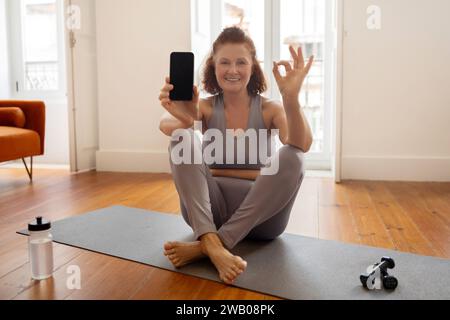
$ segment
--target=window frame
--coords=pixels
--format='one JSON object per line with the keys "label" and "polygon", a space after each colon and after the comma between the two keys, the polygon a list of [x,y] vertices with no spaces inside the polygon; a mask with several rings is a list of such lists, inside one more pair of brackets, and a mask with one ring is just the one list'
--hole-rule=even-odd
{"label": "window frame", "polygon": [[25,60],[23,15],[25,8],[24,0],[6,0],[8,16],[8,33],[10,74],[11,90],[10,96],[14,99],[37,99],[59,103],[67,101],[65,58],[64,17],[64,5],[63,0],[56,0],[57,33],[58,67],[58,80],[59,90],[27,90],[25,87]]}
{"label": "window frame", "polygon": [[[323,103],[324,129],[323,152],[310,152],[305,155],[307,164],[306,167],[311,170],[332,170],[333,163],[333,143],[332,139],[333,121],[333,113],[335,109],[335,100],[336,78],[335,73],[336,45],[335,22],[334,12],[336,9],[336,0],[325,0],[325,20],[326,22],[324,40],[324,83],[323,92],[324,98]],[[266,95],[272,99],[281,101],[281,97],[272,73],[272,61],[276,61],[280,60],[280,38],[281,34],[280,25],[280,16],[281,0],[264,0],[264,13],[265,17],[264,44],[264,72],[268,78],[269,84],[269,89]],[[211,42],[218,37],[221,31],[223,7],[224,0],[212,0],[210,3],[210,18]],[[193,15],[193,19],[196,19],[196,15]]]}

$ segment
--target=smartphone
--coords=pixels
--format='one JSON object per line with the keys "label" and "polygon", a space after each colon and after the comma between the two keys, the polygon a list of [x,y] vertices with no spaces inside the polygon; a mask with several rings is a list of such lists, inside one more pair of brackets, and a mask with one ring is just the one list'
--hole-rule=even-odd
{"label": "smartphone", "polygon": [[194,74],[194,54],[191,52],[172,52],[170,56],[170,83],[175,87],[170,93],[170,99],[174,101],[191,101],[193,98]]}

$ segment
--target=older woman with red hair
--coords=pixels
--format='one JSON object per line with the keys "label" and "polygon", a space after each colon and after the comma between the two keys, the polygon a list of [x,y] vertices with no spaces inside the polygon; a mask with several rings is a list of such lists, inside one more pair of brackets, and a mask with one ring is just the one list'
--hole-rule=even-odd
{"label": "older woman with red hair", "polygon": [[[182,163],[176,164],[170,159],[173,177],[179,195],[183,218],[193,230],[196,241],[190,242],[171,241],[165,244],[164,253],[177,268],[207,256],[217,268],[221,280],[230,285],[245,271],[247,264],[243,258],[232,254],[231,250],[243,239],[272,240],[283,233],[287,225],[292,207],[304,178],[304,153],[308,152],[312,144],[312,135],[310,127],[299,103],[299,96],[302,85],[313,63],[313,56],[305,63],[301,49],[290,47],[293,63],[286,61],[274,62],[273,73],[282,97],[282,102],[272,101],[261,96],[267,87],[263,72],[258,64],[254,42],[240,28],[232,27],[224,30],[214,43],[212,51],[206,62],[203,77],[204,89],[213,96],[200,100],[198,88],[193,86],[194,97],[192,101],[170,101],[169,94],[173,88],[168,77],[159,98],[166,111],[160,122],[160,130],[168,136],[181,129],[186,129],[191,138],[191,148],[201,153],[212,141],[200,142],[192,129],[196,121],[201,122],[203,130],[215,129],[227,136],[229,129],[255,130],[264,134],[257,134],[258,146],[262,142],[274,146],[272,130],[276,130],[284,146],[266,160],[257,147],[256,163],[248,163],[253,149],[247,147],[241,156],[245,163],[229,163],[227,155],[233,154],[235,160],[240,157],[234,150],[230,150],[228,142],[223,145],[223,160],[210,164]],[[276,159],[279,168],[276,174],[268,173],[268,167]],[[173,138],[168,149],[171,154],[178,142]],[[278,71],[281,65],[287,71],[284,76]]]}

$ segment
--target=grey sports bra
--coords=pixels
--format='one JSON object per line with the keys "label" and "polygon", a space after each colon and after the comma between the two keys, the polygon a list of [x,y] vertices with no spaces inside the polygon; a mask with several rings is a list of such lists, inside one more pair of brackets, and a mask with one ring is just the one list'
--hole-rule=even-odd
{"label": "grey sports bra", "polygon": [[[226,168],[243,169],[259,169],[264,166],[267,160],[274,152],[275,144],[274,137],[266,127],[263,119],[262,110],[262,98],[259,94],[251,97],[251,106],[246,131],[239,135],[233,135],[234,130],[227,130],[226,123],[223,94],[214,96],[212,114],[207,123],[208,130],[204,133],[202,146],[204,155],[211,155],[206,162],[209,167],[213,169],[222,169]],[[217,137],[221,135],[223,138]]]}

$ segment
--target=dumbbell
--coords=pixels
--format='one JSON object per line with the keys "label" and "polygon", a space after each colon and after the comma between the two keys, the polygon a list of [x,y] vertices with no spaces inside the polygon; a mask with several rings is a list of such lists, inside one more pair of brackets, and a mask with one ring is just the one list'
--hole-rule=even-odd
{"label": "dumbbell", "polygon": [[382,282],[385,289],[390,290],[394,290],[398,285],[398,281],[395,277],[388,275],[387,269],[392,269],[395,267],[395,263],[393,259],[389,257],[382,257],[381,262],[375,264],[368,268],[366,273],[360,274],[360,280],[362,284],[365,288],[371,289],[375,289],[376,280],[379,276]]}
{"label": "dumbbell", "polygon": [[395,267],[395,263],[393,259],[388,257],[383,257],[381,260],[380,268],[383,285],[385,289],[390,290],[395,290],[398,285],[398,281],[394,276],[390,276],[387,271],[387,269],[392,269]]}

